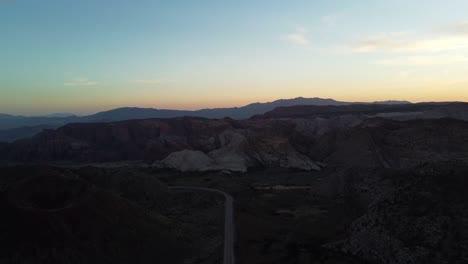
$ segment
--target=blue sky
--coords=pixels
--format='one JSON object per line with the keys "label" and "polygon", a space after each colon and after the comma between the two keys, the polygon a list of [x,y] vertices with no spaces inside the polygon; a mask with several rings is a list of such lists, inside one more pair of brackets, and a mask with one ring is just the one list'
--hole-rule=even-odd
{"label": "blue sky", "polygon": [[42,0],[13,0],[0,2],[0,112],[19,114],[62,112],[90,113],[106,109],[123,106],[187,109],[243,105],[252,102],[297,97],[332,97],[340,100],[363,101],[398,99],[417,101],[468,100],[468,1],[453,0],[448,3],[441,1],[300,1],[204,1]]}

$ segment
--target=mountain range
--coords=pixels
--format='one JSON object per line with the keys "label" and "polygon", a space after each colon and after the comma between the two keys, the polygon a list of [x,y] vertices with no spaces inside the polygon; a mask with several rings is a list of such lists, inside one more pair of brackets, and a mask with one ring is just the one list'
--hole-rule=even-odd
{"label": "mountain range", "polygon": [[[331,147],[336,146],[340,151],[330,150],[335,154],[318,157],[320,162],[338,159],[340,163],[357,158],[368,163],[374,163],[366,159],[368,151],[364,151],[361,156],[355,151],[366,145],[372,151],[372,141],[368,135],[374,127],[385,127],[384,130],[401,129],[401,136],[410,125],[425,126],[424,120],[430,120],[429,127],[437,125],[441,130],[431,136],[432,144],[443,137],[444,132],[449,133],[447,124],[457,127],[459,122],[443,122],[443,120],[453,120],[468,121],[468,103],[449,103],[443,104],[421,103],[403,105],[361,104],[334,106],[300,106],[280,107],[261,115],[257,115],[249,119],[237,120],[231,118],[215,119],[196,117],[153,118],[106,122],[72,123],[56,129],[46,129],[30,139],[18,140],[11,144],[0,144],[0,158],[12,161],[54,161],[107,162],[133,160],[160,161],[162,166],[186,170],[207,171],[214,170],[245,171],[253,167],[281,167],[305,170],[318,170],[320,165],[315,162],[318,155]],[[344,147],[346,151],[340,154],[343,147],[358,142],[362,144],[360,148]],[[418,127],[414,135],[418,135],[428,129]],[[338,131],[344,131],[343,138],[337,137]],[[413,150],[420,145],[427,148],[427,143],[412,146]],[[384,131],[380,131],[372,138],[377,139]],[[400,140],[397,136],[391,140],[399,144]],[[463,140],[465,139],[451,136],[452,140]],[[352,149],[356,153],[352,154],[345,152]],[[355,131],[357,139],[351,140]],[[410,135],[405,135],[402,139],[407,139]],[[399,160],[393,163],[403,163]],[[412,122],[402,124],[398,122]],[[462,146],[458,143],[453,146]]]}
{"label": "mountain range", "polygon": [[[204,109],[196,110],[178,110],[130,107],[124,107],[85,116],[78,116],[71,114],[54,114],[42,116],[17,116],[5,114],[0,114],[0,141],[9,142],[23,138],[31,137],[46,128],[54,128],[71,123],[80,123],[109,122],[138,119],[159,118],[170,118],[187,116],[209,118],[221,118],[228,117],[234,119],[246,119],[252,116],[266,113],[278,107],[285,107],[301,105],[308,105],[325,106],[329,105],[336,106],[358,104],[354,102],[347,102],[337,101],[333,99],[313,98],[307,98],[300,97],[292,99],[282,99],[266,103],[254,103],[241,107]],[[363,103],[366,104],[410,104],[410,102],[404,101],[385,101],[385,102]]]}

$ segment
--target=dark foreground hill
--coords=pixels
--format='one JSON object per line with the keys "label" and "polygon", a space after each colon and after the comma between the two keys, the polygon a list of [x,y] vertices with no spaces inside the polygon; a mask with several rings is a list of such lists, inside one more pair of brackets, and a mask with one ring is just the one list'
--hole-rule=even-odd
{"label": "dark foreground hill", "polygon": [[[188,247],[177,241],[174,233],[156,212],[150,213],[131,199],[126,199],[115,192],[95,185],[70,171],[45,167],[1,167],[0,188],[0,210],[2,211],[0,235],[0,263],[153,263],[157,262],[168,263],[180,263],[181,259],[188,254]],[[167,196],[162,187],[152,189],[154,193],[159,193],[162,197]],[[133,177],[134,187],[138,186],[138,177]]]}
{"label": "dark foreground hill", "polygon": [[218,263],[221,257],[222,233],[222,204],[219,197],[207,194],[180,194],[171,192],[169,188],[153,176],[140,171],[126,168],[108,169],[89,167],[68,169],[45,166],[8,166],[0,168],[0,209],[2,213],[0,220],[0,263],[17,264],[36,263],[40,264],[95,263],[202,263],[207,264]]}

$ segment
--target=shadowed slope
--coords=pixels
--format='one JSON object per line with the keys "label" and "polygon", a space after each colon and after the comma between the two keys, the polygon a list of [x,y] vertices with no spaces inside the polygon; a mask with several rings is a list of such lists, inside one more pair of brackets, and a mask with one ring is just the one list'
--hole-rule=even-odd
{"label": "shadowed slope", "polygon": [[0,206],[2,213],[0,228],[0,262],[5,263],[153,263],[157,261],[165,263],[179,263],[187,251],[168,230],[166,225],[157,214],[148,214],[142,207],[111,192],[94,186],[89,182],[68,171],[48,168],[16,168],[2,168]]}

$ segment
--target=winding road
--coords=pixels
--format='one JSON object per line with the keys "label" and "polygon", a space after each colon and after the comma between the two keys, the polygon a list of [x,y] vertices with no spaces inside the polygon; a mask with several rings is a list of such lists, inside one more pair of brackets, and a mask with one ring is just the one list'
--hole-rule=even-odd
{"label": "winding road", "polygon": [[223,264],[235,264],[234,251],[234,224],[233,217],[234,219],[233,210],[233,197],[227,193],[220,190],[214,189],[205,188],[197,187],[175,186],[176,187],[170,187],[172,190],[184,192],[194,192],[192,191],[201,192],[211,192],[219,194],[225,196],[225,216],[224,239],[224,257]]}

